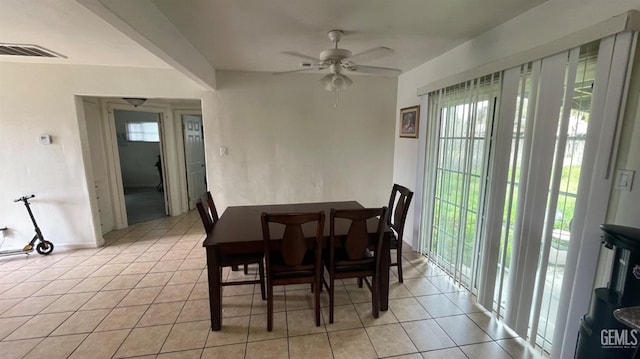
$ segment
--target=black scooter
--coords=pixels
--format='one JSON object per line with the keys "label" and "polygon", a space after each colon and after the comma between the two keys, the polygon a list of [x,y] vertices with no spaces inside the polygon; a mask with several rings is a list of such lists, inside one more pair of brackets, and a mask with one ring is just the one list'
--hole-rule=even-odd
{"label": "black scooter", "polygon": [[[45,240],[37,224],[34,216],[30,208],[30,204],[28,200],[36,196],[32,194],[33,195],[23,196],[13,201],[16,202],[23,202],[28,212],[34,226],[36,232],[32,240],[25,246],[21,249],[0,251],[0,256],[4,256],[20,254],[30,254],[34,249],[34,245],[37,252],[42,255],[48,255],[53,251],[54,245],[49,241]],[[8,230],[5,226],[4,228],[0,228],[0,231]],[[36,241],[38,242],[36,246]]]}

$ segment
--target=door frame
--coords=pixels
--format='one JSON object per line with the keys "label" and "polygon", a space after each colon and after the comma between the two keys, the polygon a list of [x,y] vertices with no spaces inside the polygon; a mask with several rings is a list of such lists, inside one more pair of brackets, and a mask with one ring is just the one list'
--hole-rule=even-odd
{"label": "door frame", "polygon": [[[182,117],[184,115],[196,115],[201,117],[201,125],[203,140],[203,146],[205,157],[205,167],[207,162],[206,157],[207,153],[204,138],[204,120],[201,110],[193,109],[178,109],[174,111],[174,115],[176,127],[176,133],[180,135],[176,137],[176,145],[177,155],[182,159],[179,163],[179,173],[183,174],[185,175],[180,176],[181,188],[183,192],[181,197],[182,201],[182,205],[187,211],[190,210],[189,204],[188,181],[188,176],[186,162],[186,155],[184,137],[184,123]],[[205,177],[207,173],[206,166],[205,168]],[[207,185],[208,183],[208,177],[207,179]]]}
{"label": "door frame", "polygon": [[[82,139],[87,142],[89,152],[87,155],[91,160],[87,165],[87,174],[91,174],[91,178],[87,175],[88,185],[95,192],[90,197],[96,201],[92,201],[92,209],[99,222],[99,230],[95,230],[101,236],[115,229],[115,222],[112,203],[112,196],[109,178],[109,170],[107,167],[106,153],[104,144],[105,138],[105,123],[102,117],[102,105],[98,98],[85,96],[78,96],[82,102],[84,113],[84,119],[83,123],[86,130],[86,139]],[[104,203],[108,208],[101,208],[96,175],[96,168],[101,168],[105,173],[103,185],[106,189],[107,198],[103,199]],[[96,105],[96,119],[95,119],[98,132],[95,137],[89,131],[89,120],[86,113],[86,104]],[[92,141],[98,141],[101,148],[97,149],[102,157],[102,161],[98,162],[93,161],[94,152],[92,146],[88,143]],[[103,210],[108,210],[110,218],[110,223],[104,223]]]}
{"label": "door frame", "polygon": [[165,127],[169,121],[171,114],[170,107],[163,105],[146,103],[136,107],[132,105],[124,103],[118,103],[107,100],[103,115],[106,120],[105,133],[105,149],[108,172],[108,176],[111,193],[114,212],[114,222],[116,230],[128,227],[126,208],[120,163],[120,158],[115,123],[115,110],[121,110],[154,113],[158,114],[158,123],[160,135],[160,152],[163,169],[163,181],[165,204],[165,210],[168,216],[172,214],[171,197],[171,193],[173,185],[171,177],[167,173],[167,154],[166,145],[167,137]]}

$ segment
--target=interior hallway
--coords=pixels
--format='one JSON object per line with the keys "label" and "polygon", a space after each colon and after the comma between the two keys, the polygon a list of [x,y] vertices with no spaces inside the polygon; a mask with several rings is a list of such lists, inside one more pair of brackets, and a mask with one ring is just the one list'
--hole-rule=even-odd
{"label": "interior hallway", "polygon": [[148,221],[161,218],[166,216],[164,192],[159,192],[157,188],[125,188],[125,203],[127,211],[127,219],[129,225]]}

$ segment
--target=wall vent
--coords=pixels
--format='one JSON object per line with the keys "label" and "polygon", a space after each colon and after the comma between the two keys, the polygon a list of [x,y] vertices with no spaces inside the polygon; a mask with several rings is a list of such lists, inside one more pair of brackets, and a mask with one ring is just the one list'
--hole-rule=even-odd
{"label": "wall vent", "polygon": [[45,57],[62,58],[66,57],[62,55],[37,45],[27,44],[16,44],[0,43],[0,55],[22,56],[35,57]]}

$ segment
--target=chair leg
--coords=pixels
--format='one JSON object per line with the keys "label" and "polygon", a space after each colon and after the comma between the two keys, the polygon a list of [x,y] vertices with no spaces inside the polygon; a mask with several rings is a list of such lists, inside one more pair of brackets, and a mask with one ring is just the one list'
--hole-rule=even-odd
{"label": "chair leg", "polygon": [[357,278],[357,284],[359,288],[362,288],[363,286],[363,279],[364,278],[361,277]]}
{"label": "chair leg", "polygon": [[264,265],[262,261],[258,261],[259,269],[260,285],[262,300],[264,300],[266,299],[265,292],[265,280],[264,269]]}
{"label": "chair leg", "polygon": [[329,292],[330,306],[330,318],[329,322],[334,324],[334,280],[333,276],[330,276]]}
{"label": "chair leg", "polygon": [[231,266],[232,270],[233,271],[238,271],[238,265],[233,265]]}
{"label": "chair leg", "polygon": [[318,287],[320,283],[319,277],[316,281],[315,285],[316,289],[314,292],[315,300],[315,316],[316,326],[320,326],[321,322],[320,317],[320,291]]}
{"label": "chair leg", "polygon": [[403,284],[403,280],[402,261],[402,240],[398,240],[397,251],[397,257],[396,261],[398,270],[398,274],[399,282]]}
{"label": "chair leg", "polygon": [[248,275],[248,264],[244,264],[244,274],[247,275]]}
{"label": "chair leg", "polygon": [[267,302],[267,329],[270,333],[271,332],[273,328],[273,287],[270,282],[269,284],[268,282],[267,291],[268,289]]}
{"label": "chair leg", "polygon": [[374,318],[378,318],[379,316],[380,301],[379,294],[379,277],[375,274],[372,278],[371,288],[372,296],[372,315]]}

